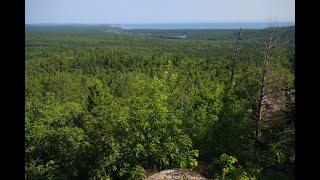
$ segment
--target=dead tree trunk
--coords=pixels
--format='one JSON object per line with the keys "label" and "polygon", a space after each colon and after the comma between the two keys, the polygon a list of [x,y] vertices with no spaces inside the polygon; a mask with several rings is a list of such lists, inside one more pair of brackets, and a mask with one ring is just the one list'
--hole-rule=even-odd
{"label": "dead tree trunk", "polygon": [[253,112],[253,118],[257,123],[258,125],[254,133],[253,138],[254,145],[253,148],[254,157],[258,162],[259,160],[259,155],[261,143],[261,135],[260,124],[262,120],[263,116],[263,101],[265,97],[266,93],[266,88],[268,84],[267,77],[269,72],[270,58],[271,49],[273,45],[273,40],[274,28],[270,26],[267,39],[265,43],[265,50],[264,57],[262,63],[261,68],[258,74],[258,83],[259,87],[258,94],[257,98],[254,101],[254,108],[252,112]]}
{"label": "dead tree trunk", "polygon": [[232,60],[231,70],[230,83],[231,85],[233,82],[234,76],[236,67],[236,63],[238,59],[239,50],[240,48],[241,32],[241,27],[240,30],[239,30],[236,42],[236,46]]}
{"label": "dead tree trunk", "polygon": [[[257,106],[254,116],[254,118],[258,123],[261,122],[262,118],[263,105],[263,101],[266,94],[265,89],[267,85],[267,81],[266,79],[269,67],[270,53],[271,49],[273,46],[273,39],[274,29],[275,28],[271,27],[269,33],[268,31],[268,36],[267,40],[265,44],[265,53],[264,58],[262,64],[261,72],[259,76],[259,91],[258,98],[256,101],[256,108]],[[259,129],[258,127],[255,133],[255,140],[259,140],[260,134]]]}

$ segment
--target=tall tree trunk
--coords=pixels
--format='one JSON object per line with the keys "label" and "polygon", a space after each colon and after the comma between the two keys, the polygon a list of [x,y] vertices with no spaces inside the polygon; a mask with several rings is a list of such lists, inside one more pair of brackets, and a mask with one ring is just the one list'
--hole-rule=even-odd
{"label": "tall tree trunk", "polygon": [[[265,92],[265,88],[267,84],[266,78],[268,66],[269,66],[270,52],[272,45],[272,44],[274,29],[272,26],[268,34],[268,38],[266,42],[266,48],[264,57],[262,65],[262,70],[260,75],[259,84],[260,85],[259,89],[259,93],[257,103],[257,108],[255,114],[255,119],[258,123],[261,122],[262,118],[263,106],[263,101],[266,93]],[[257,128],[255,135],[255,140],[259,140],[260,135],[259,128]]]}
{"label": "tall tree trunk", "polygon": [[236,63],[238,59],[239,50],[240,48],[241,32],[241,27],[240,30],[239,30],[236,42],[236,46],[232,61],[231,69],[230,84],[231,85],[233,83],[236,66]]}

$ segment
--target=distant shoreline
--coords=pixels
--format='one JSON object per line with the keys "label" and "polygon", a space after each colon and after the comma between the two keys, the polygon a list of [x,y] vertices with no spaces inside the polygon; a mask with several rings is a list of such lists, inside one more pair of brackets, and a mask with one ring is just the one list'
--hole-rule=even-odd
{"label": "distant shoreline", "polygon": [[[269,23],[267,22],[216,22],[214,23],[148,23],[142,24],[144,23],[112,24],[92,24],[70,23],[43,23],[27,24],[24,25],[28,26],[45,26],[49,27],[60,26],[108,26],[125,29],[125,30],[136,29],[240,29],[238,28],[247,29],[263,29],[269,27]],[[275,22],[274,25],[278,27],[283,27],[294,26],[296,22]]]}
{"label": "distant shoreline", "polygon": [[[120,27],[123,29],[240,29],[238,28],[247,29],[263,29],[269,27],[269,23],[263,22],[239,22],[235,23],[164,23],[144,24],[122,24],[116,27]],[[296,24],[293,22],[277,22],[273,24],[278,27],[284,27],[293,26]]]}

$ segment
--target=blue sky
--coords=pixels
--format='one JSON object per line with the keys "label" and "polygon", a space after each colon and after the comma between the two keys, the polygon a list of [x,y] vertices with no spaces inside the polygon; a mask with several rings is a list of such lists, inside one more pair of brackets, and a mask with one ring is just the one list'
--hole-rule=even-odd
{"label": "blue sky", "polygon": [[295,0],[25,0],[25,10],[26,14],[25,19],[26,24],[37,23],[99,23],[103,24],[114,23],[169,23],[206,22],[248,22],[267,21],[271,18],[274,21],[294,21],[295,15]]}

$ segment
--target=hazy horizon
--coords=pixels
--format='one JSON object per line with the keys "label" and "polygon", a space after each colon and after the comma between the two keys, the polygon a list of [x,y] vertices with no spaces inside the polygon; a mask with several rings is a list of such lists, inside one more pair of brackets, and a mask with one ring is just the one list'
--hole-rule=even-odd
{"label": "hazy horizon", "polygon": [[[70,24],[87,25],[113,25],[130,24],[208,24],[213,23],[217,24],[222,23],[220,24],[233,23],[269,23],[268,21],[241,21],[235,22],[237,21],[229,21],[231,22],[225,21],[226,22],[220,21],[222,22],[158,22],[160,23],[154,22],[150,22],[142,23],[144,22],[138,23],[76,23],[72,22],[56,23],[40,22],[42,23],[24,23],[27,25],[47,24]],[[295,23],[295,21],[272,21],[270,22],[277,23]]]}
{"label": "hazy horizon", "polygon": [[70,0],[66,1],[62,0],[27,0],[25,8],[26,13],[25,20],[26,24],[52,23],[59,24],[142,24],[165,23],[221,23],[256,22],[267,22],[271,20],[277,22],[295,22],[295,5],[294,0],[263,0],[259,1],[249,0],[226,0],[222,1],[214,0],[204,0],[200,2],[189,0],[161,0],[163,1],[156,0],[152,1],[144,0],[133,1],[127,0],[111,0],[107,1],[99,0]]}
{"label": "hazy horizon", "polygon": [[42,23],[30,24],[26,24],[26,26],[35,27],[85,27],[106,26],[110,26],[128,30],[133,29],[240,29],[238,28],[247,29],[263,29],[269,27],[270,25],[276,27],[286,27],[293,26],[296,24],[293,22],[274,22],[271,24],[267,22],[232,22],[234,23],[226,22],[220,22],[216,23],[151,23],[129,24],[93,24],[71,23]]}

